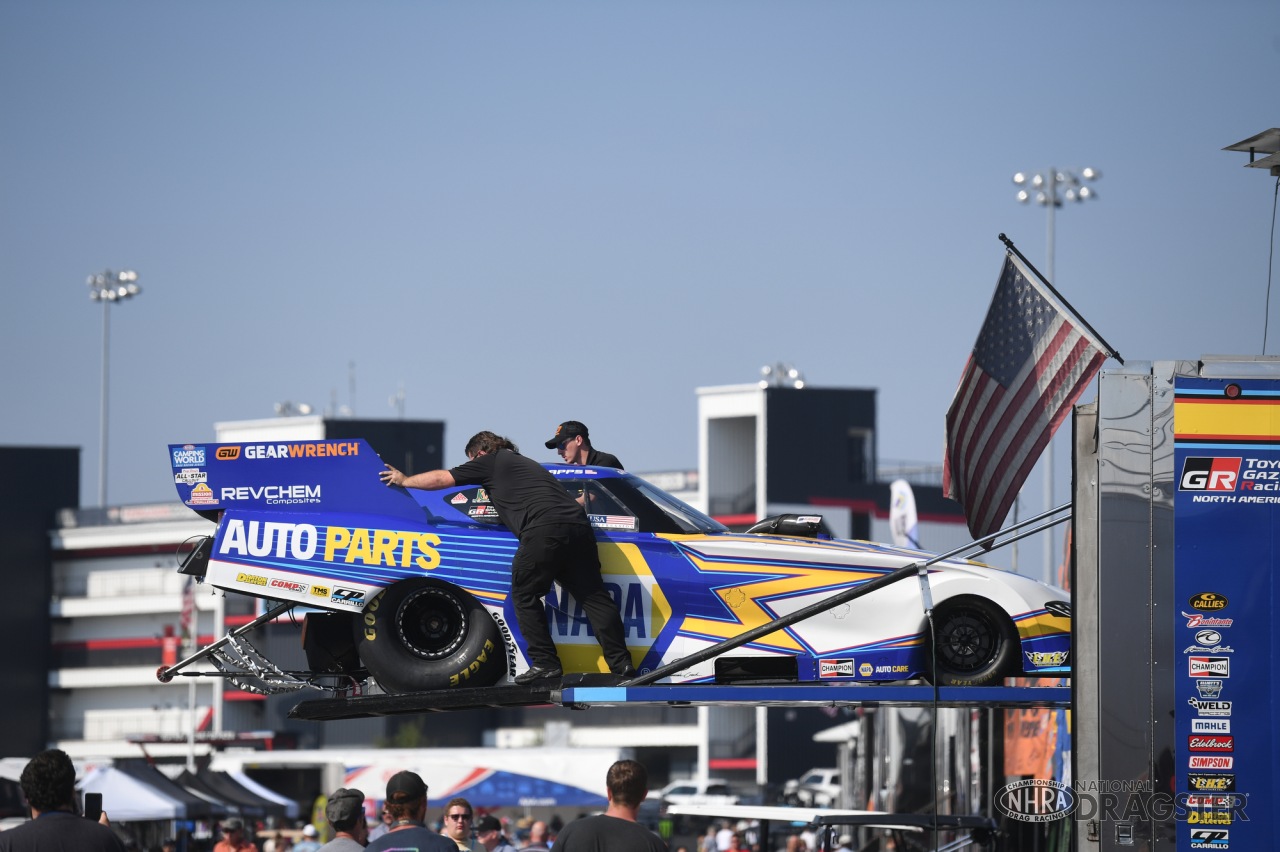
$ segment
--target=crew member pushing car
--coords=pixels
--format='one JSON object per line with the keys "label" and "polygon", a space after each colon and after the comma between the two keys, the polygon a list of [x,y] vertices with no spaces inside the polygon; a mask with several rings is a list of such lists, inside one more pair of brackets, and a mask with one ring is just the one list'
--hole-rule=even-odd
{"label": "crew member pushing car", "polygon": [[542,599],[556,581],[582,605],[612,673],[628,678],[635,674],[618,609],[604,586],[594,533],[582,508],[540,464],[519,454],[511,441],[486,430],[473,436],[465,447],[469,462],[448,470],[440,469],[407,476],[389,464],[379,477],[385,484],[425,490],[437,490],[459,485],[483,485],[502,521],[520,542],[512,563],[512,598],[518,624],[526,643],[531,668],[514,679],[519,684],[562,676],[563,670],[549,629]]}
{"label": "crew member pushing car", "polygon": [[579,421],[565,421],[558,426],[555,435],[544,443],[548,449],[555,449],[567,464],[582,465],[604,466],[622,469],[623,465],[615,455],[595,449],[590,441],[588,427]]}

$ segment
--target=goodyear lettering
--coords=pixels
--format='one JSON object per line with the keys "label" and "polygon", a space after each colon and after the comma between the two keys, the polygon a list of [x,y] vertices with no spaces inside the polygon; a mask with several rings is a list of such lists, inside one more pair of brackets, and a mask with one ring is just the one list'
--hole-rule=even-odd
{"label": "goodyear lettering", "polygon": [[479,670],[482,665],[489,660],[489,654],[495,651],[496,649],[491,640],[486,640],[482,649],[478,657],[465,668],[455,674],[450,676],[450,686],[456,686],[464,681],[469,680],[470,676]]}
{"label": "goodyear lettering", "polygon": [[236,578],[236,582],[250,585],[267,586],[267,578],[245,573],[239,573]]}
{"label": "goodyear lettering", "polygon": [[282,504],[321,503],[321,485],[298,485],[287,485],[222,487],[220,501],[260,500],[271,505]]}
{"label": "goodyear lettering", "polygon": [[316,458],[357,456],[359,451],[359,442],[306,442],[296,443],[257,444],[243,446],[245,459]]}
{"label": "goodyear lettering", "polygon": [[287,555],[300,560],[309,560],[315,555],[318,545],[318,532],[316,527],[310,524],[299,524],[276,522],[246,521],[242,519],[233,519],[228,521],[219,544],[219,553],[261,557],[273,555],[277,558],[283,558]]}
{"label": "goodyear lettering", "polygon": [[440,536],[430,533],[360,528],[328,527],[323,557],[326,562],[341,561],[349,564],[398,566],[404,568],[415,566],[427,573],[440,565],[439,543]]}
{"label": "goodyear lettering", "polygon": [[377,637],[376,620],[375,615],[379,608],[385,592],[380,592],[369,604],[364,613],[362,618],[364,625],[363,635],[367,641],[376,641]]}

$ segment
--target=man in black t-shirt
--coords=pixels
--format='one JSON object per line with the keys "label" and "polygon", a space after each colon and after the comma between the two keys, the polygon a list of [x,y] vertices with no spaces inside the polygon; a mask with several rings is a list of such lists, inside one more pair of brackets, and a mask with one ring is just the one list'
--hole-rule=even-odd
{"label": "man in black t-shirt", "polygon": [[556,581],[582,605],[612,673],[626,677],[635,675],[620,615],[613,598],[604,587],[594,533],[581,506],[542,465],[517,453],[511,442],[491,432],[481,432],[472,437],[465,450],[469,461],[449,470],[436,470],[407,476],[390,465],[380,475],[384,484],[429,490],[469,484],[483,485],[504,524],[520,541],[512,563],[512,597],[517,623],[525,640],[531,668],[514,679],[519,684],[562,676],[563,670],[549,629],[542,599]]}
{"label": "man in black t-shirt", "polygon": [[615,455],[597,450],[592,445],[586,425],[578,421],[567,421],[560,424],[552,438],[544,442],[547,449],[555,449],[567,464],[580,465],[605,466],[622,469],[623,465]]}
{"label": "man in black t-shirt", "polygon": [[38,754],[27,763],[20,776],[20,785],[31,811],[32,820],[0,834],[0,849],[4,852],[45,852],[49,850],[76,850],[80,852],[124,852],[124,845],[107,825],[105,813],[96,821],[82,817],[76,813],[75,768],[69,756],[61,750],[53,749]]}
{"label": "man in black t-shirt", "polygon": [[638,810],[648,791],[647,769],[635,760],[620,760],[611,765],[606,777],[608,807],[604,814],[578,819],[565,826],[557,836],[551,852],[667,852],[667,846],[659,836],[637,822]]}

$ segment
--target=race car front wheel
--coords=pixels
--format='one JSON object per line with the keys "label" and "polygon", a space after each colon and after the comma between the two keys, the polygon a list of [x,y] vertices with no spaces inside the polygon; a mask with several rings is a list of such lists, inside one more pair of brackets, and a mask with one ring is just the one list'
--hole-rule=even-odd
{"label": "race car front wheel", "polygon": [[1018,658],[1020,644],[1016,629],[1006,614],[994,604],[982,598],[964,596],[947,600],[933,615],[934,639],[932,667],[934,683],[940,685],[984,685],[996,682],[1012,671]]}
{"label": "race car front wheel", "polygon": [[422,576],[396,582],[374,597],[356,623],[355,638],[360,659],[387,692],[409,692],[460,687],[491,686],[506,674],[505,648],[497,623],[472,595],[454,585]]}

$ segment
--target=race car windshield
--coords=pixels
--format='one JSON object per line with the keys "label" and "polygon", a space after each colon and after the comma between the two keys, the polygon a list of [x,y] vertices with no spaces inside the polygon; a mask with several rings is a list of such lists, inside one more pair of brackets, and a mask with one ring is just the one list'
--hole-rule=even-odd
{"label": "race car windshield", "polygon": [[658,509],[683,533],[728,532],[727,527],[645,481],[633,475],[629,475],[622,479],[609,481],[608,486],[625,485],[635,489],[638,495]]}

